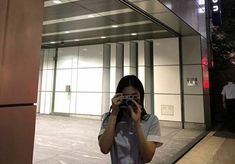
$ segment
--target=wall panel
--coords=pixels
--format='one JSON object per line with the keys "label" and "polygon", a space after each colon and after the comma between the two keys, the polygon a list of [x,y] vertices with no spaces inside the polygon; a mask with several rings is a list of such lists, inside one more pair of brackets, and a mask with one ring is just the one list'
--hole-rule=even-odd
{"label": "wall panel", "polygon": [[[0,26],[0,61],[4,60],[3,59],[4,47],[5,43],[4,45],[5,33],[6,28],[7,12],[8,0],[1,0],[0,3],[0,21],[1,19]],[[2,68],[1,69],[2,65],[0,65],[0,66],[0,71]],[[1,86],[1,82],[0,80],[0,84]]]}
{"label": "wall panel", "polygon": [[[0,50],[1,58],[1,64],[0,75],[1,79],[0,88],[0,104],[14,104],[31,103],[37,101],[37,93],[40,55],[41,34],[42,26],[42,15],[43,5],[40,0],[32,1],[27,0],[25,1],[8,1],[7,4],[8,4],[7,11],[6,10],[6,1],[0,1],[4,4],[1,7],[1,12],[7,13],[6,19],[8,20],[6,24],[1,20],[1,29],[0,29],[3,33],[0,38],[0,41],[4,43]],[[2,26],[5,26],[5,33],[2,29]],[[4,40],[2,40],[2,35],[4,38]],[[32,14],[32,10],[34,11]]]}
{"label": "wall panel", "polygon": [[37,91],[39,75],[40,48],[41,42],[43,11],[43,1],[39,0],[32,1],[30,0],[19,1],[1,0],[0,3],[0,134],[0,164],[31,164],[33,161],[33,151],[35,127],[36,107],[34,104],[37,100]]}
{"label": "wall panel", "polygon": [[155,113],[159,118],[160,120],[173,121],[181,121],[181,98],[180,93],[181,95],[180,84],[180,76],[179,53],[179,47],[178,38],[168,38],[166,39],[157,39],[153,41],[154,67],[154,80],[153,78],[154,84],[154,104]]}
{"label": "wall panel", "polygon": [[1,107],[0,110],[0,129],[1,133],[0,140],[0,163],[3,164],[31,164],[33,160],[33,156],[34,136],[35,131],[36,107],[34,106],[22,106],[20,107]]}

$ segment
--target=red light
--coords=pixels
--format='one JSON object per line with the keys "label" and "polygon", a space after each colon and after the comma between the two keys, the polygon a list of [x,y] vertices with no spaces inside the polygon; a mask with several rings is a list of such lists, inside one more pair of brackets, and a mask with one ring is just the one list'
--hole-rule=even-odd
{"label": "red light", "polygon": [[208,59],[205,57],[203,57],[201,61],[201,64],[204,65],[208,65]]}
{"label": "red light", "polygon": [[209,81],[204,81],[203,84],[203,88],[209,89]]}

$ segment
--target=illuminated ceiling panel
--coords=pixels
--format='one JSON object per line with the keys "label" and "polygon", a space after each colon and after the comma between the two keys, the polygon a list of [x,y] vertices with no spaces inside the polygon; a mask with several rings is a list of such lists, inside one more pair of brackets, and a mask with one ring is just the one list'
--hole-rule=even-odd
{"label": "illuminated ceiling panel", "polygon": [[[141,14],[133,10],[119,1],[117,0],[61,0],[62,3],[56,4],[52,0],[48,1],[44,1],[44,20],[43,24],[42,47],[67,46],[91,44],[96,44],[110,42],[114,42],[144,39],[149,39],[171,37],[176,36],[159,23],[154,23],[150,20]],[[162,12],[163,8],[159,8],[159,12]],[[132,33],[136,33],[136,35],[131,35]]]}

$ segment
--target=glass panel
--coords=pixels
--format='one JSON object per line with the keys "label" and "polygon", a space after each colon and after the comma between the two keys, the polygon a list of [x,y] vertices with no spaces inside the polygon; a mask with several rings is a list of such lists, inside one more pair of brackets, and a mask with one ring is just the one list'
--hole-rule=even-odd
{"label": "glass panel", "polygon": [[54,63],[55,49],[44,49],[43,52],[43,62],[42,69],[54,69]]}
{"label": "glass panel", "polygon": [[78,91],[89,91],[102,92],[102,79],[103,69],[101,68],[96,68],[94,69],[91,68],[87,69],[78,69]]}
{"label": "glass panel", "polygon": [[47,66],[48,54],[49,49],[45,49],[44,51],[43,49],[43,54],[42,55],[43,59],[42,63],[43,61],[42,65],[42,69],[47,69]]}
{"label": "glass panel", "polygon": [[76,107],[77,101],[76,103],[77,97],[77,93],[71,93],[71,97],[70,106],[70,111],[68,112],[75,114],[77,110]]}
{"label": "glass panel", "polygon": [[38,98],[38,107],[37,111],[41,113],[47,114],[51,113],[52,109],[52,97],[54,74],[54,69],[53,71],[55,64],[54,58],[55,54],[55,49],[45,49],[40,52],[42,52],[40,70],[39,84],[38,91],[39,89]]}
{"label": "glass panel", "polygon": [[41,91],[52,91],[53,89],[53,79],[54,73],[53,75],[53,70],[43,70],[42,73],[42,80]]}
{"label": "glass panel", "polygon": [[39,104],[38,108],[39,108],[40,113],[45,113],[45,104],[44,106],[45,102],[45,92],[40,92]]}
{"label": "glass panel", "polygon": [[46,92],[45,103],[44,113],[48,114],[51,113],[52,109],[52,94],[53,96],[52,92]]}
{"label": "glass panel", "polygon": [[91,45],[87,46],[83,46],[79,47],[79,67],[86,67],[84,68],[91,67],[102,67],[103,65],[103,45]]}
{"label": "glass panel", "polygon": [[77,91],[77,87],[78,73],[78,69],[72,69],[71,72],[72,76],[71,74],[71,91]]}
{"label": "glass panel", "polygon": [[40,96],[40,100],[39,109],[40,113],[48,114],[51,113],[52,101],[52,92],[41,92]]}
{"label": "glass panel", "polygon": [[78,54],[78,47],[70,47],[66,48],[59,48],[58,51],[58,55],[57,68],[77,68]]}
{"label": "glass panel", "polygon": [[102,93],[78,93],[77,96],[77,113],[80,114],[84,114],[97,115],[101,115],[101,107]]}
{"label": "glass panel", "polygon": [[70,109],[71,94],[70,94],[66,92],[56,92],[55,95],[55,101],[54,112],[65,113],[69,113]]}
{"label": "glass panel", "polygon": [[47,69],[54,69],[55,65],[54,56],[55,58],[55,49],[49,49],[49,50],[47,58]]}
{"label": "glass panel", "polygon": [[70,86],[71,88],[71,79],[72,71],[70,70],[57,70],[56,85],[56,91],[64,91],[66,90],[66,86]]}

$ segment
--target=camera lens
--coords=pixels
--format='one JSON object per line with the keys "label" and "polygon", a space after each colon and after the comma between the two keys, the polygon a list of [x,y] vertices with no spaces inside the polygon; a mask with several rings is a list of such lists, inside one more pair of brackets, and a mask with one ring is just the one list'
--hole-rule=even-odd
{"label": "camera lens", "polygon": [[126,101],[126,103],[127,107],[129,105],[133,106],[134,104],[132,100],[130,99]]}
{"label": "camera lens", "polygon": [[135,106],[135,103],[132,101],[136,100],[136,96],[131,95],[128,95],[124,96],[124,97],[122,101],[122,102],[119,107],[122,108],[128,108],[129,104],[131,106]]}

